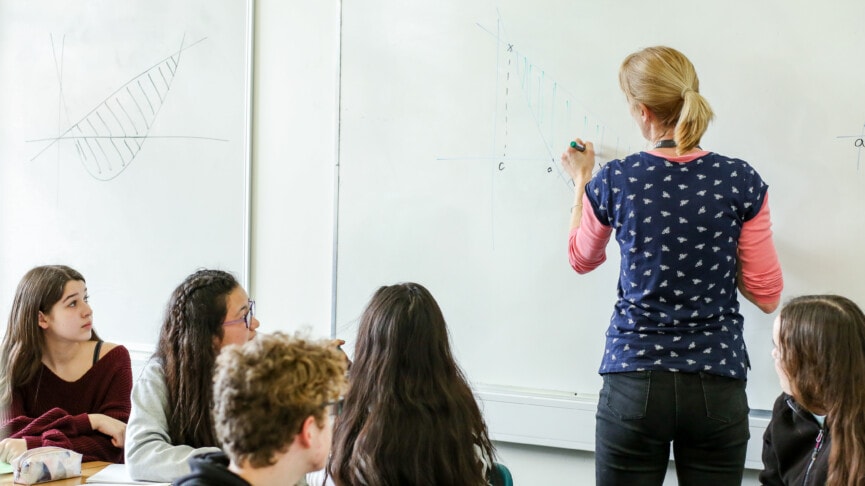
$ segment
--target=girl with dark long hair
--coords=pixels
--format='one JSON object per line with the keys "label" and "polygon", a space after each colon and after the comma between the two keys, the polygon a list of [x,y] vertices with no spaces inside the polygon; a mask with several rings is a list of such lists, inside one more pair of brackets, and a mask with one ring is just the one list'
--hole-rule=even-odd
{"label": "girl with dark long hair", "polygon": [[865,315],[857,305],[847,298],[835,295],[815,295],[795,298],[783,307],[773,329],[774,348],[772,352],[783,392],[776,401],[771,421],[764,435],[763,459],[764,469],[760,474],[761,485],[815,485],[848,486],[865,484]]}
{"label": "girl with dark long hair", "polygon": [[427,289],[417,283],[403,283],[380,288],[371,299],[361,319],[344,407],[335,427],[332,455],[326,469],[331,481],[338,485],[468,485],[477,486],[487,484],[494,453],[482,415],[464,375],[455,361],[450,348],[447,326],[439,306]]}
{"label": "girl with dark long hair", "polygon": [[132,391],[132,409],[127,432],[126,460],[128,472],[135,479],[167,482],[189,473],[189,457],[219,450],[211,414],[213,399],[212,389],[215,360],[222,347],[231,344],[241,344],[253,338],[260,322],[254,317],[254,303],[232,275],[225,271],[204,269],[191,274],[172,293],[161,329],[156,352],[143,370]]}
{"label": "girl with dark long hair", "polygon": [[0,461],[8,462],[28,449],[43,446],[59,446],[81,453],[85,461],[123,462],[124,430],[130,411],[130,391],[132,384],[130,356],[125,347],[101,341],[94,329],[94,320],[84,277],[77,271],[65,265],[49,265],[34,268],[27,272],[18,285],[0,351],[0,410],[4,411],[0,431]]}

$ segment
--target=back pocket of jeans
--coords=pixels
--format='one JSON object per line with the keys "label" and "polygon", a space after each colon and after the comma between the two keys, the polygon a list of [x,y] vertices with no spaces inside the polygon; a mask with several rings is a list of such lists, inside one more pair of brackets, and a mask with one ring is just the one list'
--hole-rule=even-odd
{"label": "back pocket of jeans", "polygon": [[747,417],[749,413],[749,408],[745,391],[746,382],[742,380],[704,373],[700,373],[706,407],[707,417],[716,420],[727,423],[732,422],[737,422]]}
{"label": "back pocket of jeans", "polygon": [[603,375],[602,398],[610,410],[621,420],[635,420],[644,418],[646,414],[650,385],[651,371],[642,371],[640,372],[612,373]]}

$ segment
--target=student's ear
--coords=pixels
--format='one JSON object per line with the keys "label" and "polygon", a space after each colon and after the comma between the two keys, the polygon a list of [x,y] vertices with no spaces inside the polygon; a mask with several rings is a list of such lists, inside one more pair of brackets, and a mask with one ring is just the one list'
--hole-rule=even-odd
{"label": "student's ear", "polygon": [[306,448],[312,447],[314,439],[320,431],[320,427],[318,425],[314,416],[310,415],[304,421],[298,434],[296,439],[300,445]]}
{"label": "student's ear", "polygon": [[46,316],[44,315],[42,311],[38,311],[38,323],[39,327],[43,329],[47,329],[48,328],[48,324]]}

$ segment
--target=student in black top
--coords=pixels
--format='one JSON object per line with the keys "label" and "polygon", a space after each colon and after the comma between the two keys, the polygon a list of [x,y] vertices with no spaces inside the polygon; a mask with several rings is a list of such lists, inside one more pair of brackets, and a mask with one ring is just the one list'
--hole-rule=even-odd
{"label": "student in black top", "polygon": [[341,409],[341,396],[346,386],[346,357],[329,342],[312,342],[274,332],[241,345],[231,345],[224,349],[217,359],[214,381],[214,425],[217,437],[224,451],[193,457],[190,461],[191,473],[173,483],[178,486],[259,486],[294,485],[302,479],[305,473],[323,468],[331,447],[334,415]]}
{"label": "student in black top", "polygon": [[820,485],[841,486],[865,484],[865,316],[859,307],[848,299],[835,295],[799,296],[784,307],[775,322],[773,332],[775,347],[772,352],[783,392],[775,404],[771,421],[764,435],[763,458],[764,468],[759,477],[763,485]]}

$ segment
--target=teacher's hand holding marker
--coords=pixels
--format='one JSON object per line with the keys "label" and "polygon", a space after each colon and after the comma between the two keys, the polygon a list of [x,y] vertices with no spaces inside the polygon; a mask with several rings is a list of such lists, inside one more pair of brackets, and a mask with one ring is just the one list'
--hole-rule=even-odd
{"label": "teacher's hand holding marker", "polygon": [[574,184],[574,201],[571,207],[571,220],[570,227],[572,230],[580,225],[582,214],[582,202],[585,189],[585,184],[591,179],[593,167],[595,166],[595,156],[593,144],[578,138],[570,142],[569,148],[563,153],[561,158],[563,168],[571,178]]}
{"label": "teacher's hand holding marker", "polygon": [[698,146],[714,114],[700,91],[695,68],[681,52],[668,47],[652,47],[630,54],[622,63],[618,78],[633,118],[649,145],[647,150],[605,163],[593,176],[596,153],[592,143],[577,138],[563,151],[562,166],[574,181],[574,198],[570,217],[569,262],[577,273],[588,273],[605,262],[608,242],[614,233],[621,260],[615,297],[599,372],[603,379],[596,417],[596,483],[600,485],[663,485],[672,446],[679,485],[741,485],[749,433],[746,379],[749,361],[743,338],[744,319],[740,311],[740,295],[768,314],[778,306],[783,281],[771,234],[766,183],[747,162],[708,151]]}

